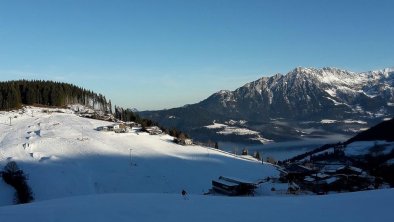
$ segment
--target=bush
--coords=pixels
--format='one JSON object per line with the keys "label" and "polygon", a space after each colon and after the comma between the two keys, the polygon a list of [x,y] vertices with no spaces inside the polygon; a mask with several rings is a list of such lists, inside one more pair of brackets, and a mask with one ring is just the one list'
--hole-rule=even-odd
{"label": "bush", "polygon": [[26,181],[27,181],[27,177],[22,170],[20,170],[16,163],[17,162],[11,161],[4,167],[4,171],[2,173],[3,180],[8,184],[12,186],[16,191],[15,202],[18,204],[28,203],[34,200],[33,195],[33,193],[31,189],[28,185]]}

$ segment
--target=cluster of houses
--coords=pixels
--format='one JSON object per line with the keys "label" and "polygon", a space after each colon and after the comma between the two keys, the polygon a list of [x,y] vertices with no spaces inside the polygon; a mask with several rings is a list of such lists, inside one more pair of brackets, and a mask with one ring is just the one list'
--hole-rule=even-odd
{"label": "cluster of houses", "polygon": [[152,126],[150,127],[146,127],[145,130],[147,132],[151,135],[159,135],[163,133],[163,131],[157,126]]}
{"label": "cluster of houses", "polygon": [[159,127],[155,126],[148,127],[142,128],[140,124],[133,122],[122,122],[120,123],[116,123],[111,125],[98,127],[97,130],[100,131],[112,131],[116,133],[127,133],[131,131],[131,129],[134,129],[136,131],[143,131],[147,132],[151,135],[159,135],[163,133],[163,132]]}
{"label": "cluster of houses", "polygon": [[[163,134],[163,131],[157,126],[146,127],[142,128],[141,125],[134,122],[119,122],[121,123],[116,123],[111,125],[98,127],[96,130],[105,132],[112,131],[116,133],[126,133],[131,132],[132,128],[134,131],[141,132],[143,131],[148,133],[151,135],[159,135]],[[188,138],[174,138],[174,142],[181,145],[193,145],[193,140]]]}
{"label": "cluster of houses", "polygon": [[319,166],[316,162],[314,167],[311,167],[295,163],[285,166],[281,171],[281,180],[297,184],[300,190],[292,190],[292,192],[302,191],[311,191],[318,194],[324,194],[330,192],[356,191],[376,188],[378,182],[375,177],[371,176],[361,169],[350,165],[339,163],[323,163]]}
{"label": "cluster of houses", "polygon": [[183,145],[185,146],[186,145],[193,145],[193,140],[188,138],[174,138],[174,141],[172,141],[178,144]]}
{"label": "cluster of houses", "polygon": [[112,131],[116,133],[126,133],[130,132],[132,128],[136,128],[136,130],[141,130],[141,125],[134,122],[127,122],[123,123],[123,122],[121,123],[116,123],[111,125],[105,126],[101,126],[96,129],[99,131]]}

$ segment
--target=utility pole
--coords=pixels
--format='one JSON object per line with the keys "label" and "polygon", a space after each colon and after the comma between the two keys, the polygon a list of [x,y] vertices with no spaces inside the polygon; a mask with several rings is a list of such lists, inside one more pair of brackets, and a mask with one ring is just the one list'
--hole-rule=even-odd
{"label": "utility pole", "polygon": [[130,153],[130,166],[134,165],[132,163],[132,149],[131,148],[129,149]]}

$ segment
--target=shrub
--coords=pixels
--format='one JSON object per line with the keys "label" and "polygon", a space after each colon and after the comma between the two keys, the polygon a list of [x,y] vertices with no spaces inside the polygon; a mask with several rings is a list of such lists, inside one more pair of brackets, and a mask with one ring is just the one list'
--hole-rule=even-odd
{"label": "shrub", "polygon": [[12,186],[16,190],[15,201],[18,204],[28,203],[34,200],[33,195],[33,193],[31,189],[28,185],[26,181],[27,181],[27,177],[22,170],[21,171],[15,161],[11,161],[4,167],[4,171],[2,173],[3,180],[8,184]]}

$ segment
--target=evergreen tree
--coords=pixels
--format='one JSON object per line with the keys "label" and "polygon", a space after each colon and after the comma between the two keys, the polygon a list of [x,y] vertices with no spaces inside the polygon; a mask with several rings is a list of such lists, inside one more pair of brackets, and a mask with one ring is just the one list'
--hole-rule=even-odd
{"label": "evergreen tree", "polygon": [[48,106],[64,106],[69,104],[78,103],[85,105],[90,105],[105,112],[111,112],[112,108],[110,102],[108,102],[103,95],[94,93],[94,92],[83,89],[71,84],[63,83],[59,83],[51,81],[34,81],[20,80],[18,81],[14,81],[0,82],[0,110],[7,110],[20,108],[22,104],[29,105],[38,104]]}

